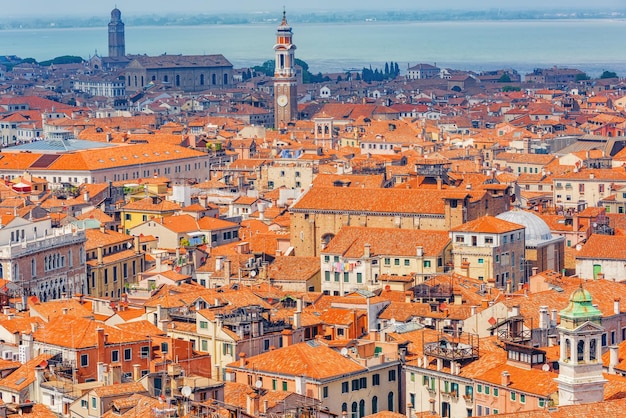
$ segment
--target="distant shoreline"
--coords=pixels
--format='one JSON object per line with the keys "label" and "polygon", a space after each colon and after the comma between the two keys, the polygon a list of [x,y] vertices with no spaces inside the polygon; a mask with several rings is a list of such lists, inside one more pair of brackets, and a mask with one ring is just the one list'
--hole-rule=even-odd
{"label": "distant shoreline", "polygon": [[[460,10],[437,11],[395,10],[325,12],[297,12],[289,14],[289,23],[293,25],[308,23],[410,23],[473,22],[488,21],[492,22],[527,21],[566,21],[589,20],[626,20],[626,10],[607,11],[575,10],[566,11],[558,10],[529,10],[525,11],[488,9],[480,11]],[[240,14],[228,13],[211,15],[207,14],[153,15],[128,15],[123,17],[126,26],[143,27],[166,26],[238,25],[262,24],[275,25],[279,19],[272,12]],[[53,16],[49,17],[3,16],[0,20],[0,30],[27,29],[78,28],[106,27],[110,16]]]}

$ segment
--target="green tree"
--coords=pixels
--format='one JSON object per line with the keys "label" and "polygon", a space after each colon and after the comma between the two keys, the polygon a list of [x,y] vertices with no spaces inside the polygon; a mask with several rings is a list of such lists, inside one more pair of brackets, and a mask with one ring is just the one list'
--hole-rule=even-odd
{"label": "green tree", "polygon": [[511,82],[511,79],[508,73],[504,72],[506,73],[503,73],[501,77],[500,77],[498,81],[502,83],[506,83]]}
{"label": "green tree", "polygon": [[604,79],[617,78],[617,74],[614,72],[605,70],[602,74],[601,73],[600,79]]}
{"label": "green tree", "polygon": [[295,61],[296,65],[300,66],[302,68],[303,72],[309,72],[309,65],[304,61],[300,59],[296,58]]}
{"label": "green tree", "polygon": [[591,78],[585,73],[581,73],[583,74],[577,74],[576,77],[576,81],[581,81],[588,80]]}
{"label": "green tree", "polygon": [[84,60],[81,58],[83,57],[65,55],[67,56],[62,56],[56,57],[50,60],[43,61],[39,63],[42,66],[49,66],[53,64],[61,64],[82,63]]}
{"label": "green tree", "polygon": [[[301,67],[302,71],[302,77],[305,84],[318,82],[323,81],[323,77],[319,76],[314,76],[309,70],[309,65],[304,61],[300,59],[296,58],[295,64]],[[267,60],[261,65],[252,67],[252,70],[256,73],[263,74],[270,77],[274,76],[275,68],[275,60]]]}
{"label": "green tree", "polygon": [[274,75],[275,67],[275,61],[273,60],[267,60],[261,65],[252,67],[252,69],[256,72],[260,74],[263,74],[267,76],[272,76]]}

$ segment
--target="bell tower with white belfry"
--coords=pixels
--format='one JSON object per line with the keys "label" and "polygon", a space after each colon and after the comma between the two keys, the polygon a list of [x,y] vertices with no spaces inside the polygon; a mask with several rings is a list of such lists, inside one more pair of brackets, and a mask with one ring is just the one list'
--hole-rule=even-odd
{"label": "bell tower with white belfry", "polygon": [[293,33],[292,28],[288,25],[285,11],[283,11],[283,16],[280,24],[277,29],[276,36],[276,44],[274,45],[275,57],[274,88],[274,127],[278,129],[286,126],[288,122],[297,119],[297,83],[295,63],[295,53],[296,47],[292,42]]}

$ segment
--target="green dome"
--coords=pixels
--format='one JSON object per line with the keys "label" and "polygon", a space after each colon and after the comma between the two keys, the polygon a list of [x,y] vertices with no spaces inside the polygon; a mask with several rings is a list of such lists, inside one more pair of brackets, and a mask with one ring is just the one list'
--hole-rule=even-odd
{"label": "green dome", "polygon": [[570,296],[570,300],[569,298],[570,303],[573,302],[587,302],[591,303],[592,301],[592,297],[589,291],[588,291],[581,287],[580,287],[574,291]]}
{"label": "green dome", "polygon": [[593,300],[591,294],[586,290],[581,286],[570,295],[568,306],[560,312],[562,319],[566,319],[572,320],[577,323],[584,321],[591,320],[591,321],[600,319],[602,315],[601,311],[593,305]]}

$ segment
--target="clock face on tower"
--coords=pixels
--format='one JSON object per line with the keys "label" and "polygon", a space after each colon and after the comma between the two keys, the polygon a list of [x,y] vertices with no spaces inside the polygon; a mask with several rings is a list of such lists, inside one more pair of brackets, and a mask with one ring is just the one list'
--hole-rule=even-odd
{"label": "clock face on tower", "polygon": [[276,102],[279,106],[284,107],[288,104],[288,97],[285,95],[281,95],[277,97]]}

